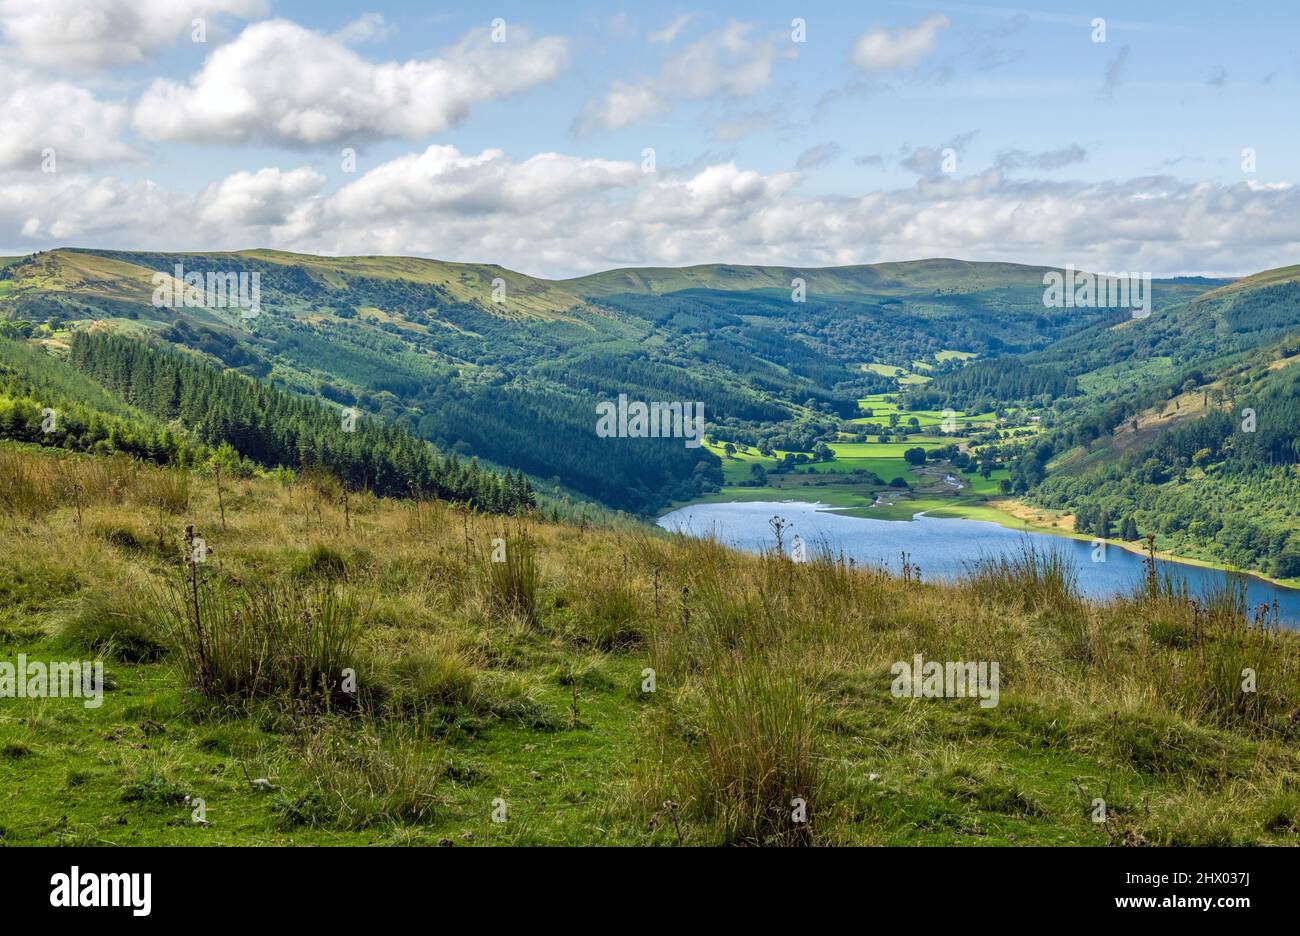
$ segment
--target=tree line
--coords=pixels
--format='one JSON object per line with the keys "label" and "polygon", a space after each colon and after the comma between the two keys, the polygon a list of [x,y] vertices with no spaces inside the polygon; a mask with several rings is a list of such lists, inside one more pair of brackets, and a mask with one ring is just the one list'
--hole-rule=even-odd
{"label": "tree line", "polygon": [[70,364],[141,411],[175,426],[197,443],[213,448],[225,443],[258,466],[324,470],[350,486],[385,496],[429,496],[470,504],[490,511],[513,512],[536,506],[535,494],[523,472],[497,473],[480,468],[476,462],[440,457],[429,445],[404,428],[334,408],[318,400],[295,396],[231,371],[221,370],[182,353],[160,351],[143,343],[109,333],[77,331],[71,339]]}

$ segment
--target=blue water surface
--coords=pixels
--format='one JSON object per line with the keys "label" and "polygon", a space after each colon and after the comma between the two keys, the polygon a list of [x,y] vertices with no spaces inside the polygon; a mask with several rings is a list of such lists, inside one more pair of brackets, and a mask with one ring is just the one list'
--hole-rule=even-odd
{"label": "blue water surface", "polygon": [[[955,580],[982,558],[1018,551],[1028,542],[1040,549],[1059,551],[1071,558],[1078,573],[1078,586],[1083,594],[1096,600],[1134,592],[1144,574],[1142,556],[1111,545],[1104,550],[1105,561],[1093,561],[1093,546],[1087,541],[1028,530],[1016,530],[986,521],[934,518],[920,515],[910,521],[890,521],[848,516],[818,504],[791,501],[694,504],[664,515],[657,523],[665,529],[701,537],[713,536],[721,543],[752,552],[771,548],[775,541],[770,521],[776,515],[788,522],[784,537],[788,549],[796,535],[802,539],[809,555],[824,549],[854,559],[859,565],[884,566],[898,573],[904,551],[913,565],[919,565],[924,579]],[[1251,607],[1276,601],[1284,627],[1300,628],[1300,590],[1278,586],[1256,577],[1158,559],[1159,575],[1172,572],[1177,579],[1185,580],[1192,596],[1222,587],[1230,580],[1245,582]]]}

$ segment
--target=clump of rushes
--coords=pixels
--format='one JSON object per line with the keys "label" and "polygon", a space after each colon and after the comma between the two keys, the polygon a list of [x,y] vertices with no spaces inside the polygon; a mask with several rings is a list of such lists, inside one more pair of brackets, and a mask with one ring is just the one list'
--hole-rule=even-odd
{"label": "clump of rushes", "polygon": [[485,607],[493,614],[515,618],[530,626],[537,623],[538,596],[540,588],[540,573],[537,562],[535,545],[526,535],[500,541],[491,556],[482,566],[479,578],[480,590]]}
{"label": "clump of rushes", "polygon": [[1069,556],[1059,549],[1045,547],[1041,549],[1033,543],[1022,542],[1018,551],[980,558],[966,573],[966,584],[984,597],[994,597],[1000,602],[1028,610],[1061,609],[1079,605],[1080,599],[1077,584],[1077,572]]}
{"label": "clump of rushes", "polygon": [[188,553],[185,582],[164,588],[155,605],[159,626],[176,648],[180,669],[188,685],[210,699],[263,698],[281,694],[300,700],[348,703],[353,696],[343,691],[345,670],[356,666],[363,614],[358,601],[348,588],[327,583],[303,583],[291,580],[276,584],[253,586],[240,593],[206,579],[193,555],[193,528],[186,528]]}
{"label": "clump of rushes", "polygon": [[807,682],[794,672],[787,672],[768,661],[747,660],[738,655],[720,659],[704,686],[706,702],[703,738],[703,757],[696,763],[695,788],[699,810],[716,824],[725,842],[788,845],[812,844],[815,810],[820,807],[827,782],[824,762],[815,754],[816,704]]}
{"label": "clump of rushes", "polygon": [[61,633],[80,647],[122,662],[138,663],[156,661],[165,654],[166,648],[150,624],[147,615],[134,599],[102,592],[88,592],[78,600],[72,612],[62,626]]}
{"label": "clump of rushes", "polygon": [[59,499],[54,474],[47,463],[36,459],[24,453],[10,450],[0,450],[0,513],[30,519],[39,516],[57,504]]}
{"label": "clump of rushes", "polygon": [[171,514],[176,515],[184,513],[189,507],[191,496],[190,476],[188,471],[182,468],[171,468],[141,473],[133,489],[139,504],[146,506],[154,506]]}
{"label": "clump of rushes", "polygon": [[1297,700],[1300,696],[1300,659],[1288,651],[1292,635],[1283,635],[1273,613],[1265,606],[1251,610],[1244,581],[1229,583],[1190,599],[1186,587],[1169,578],[1162,584],[1157,580],[1134,598],[1134,607],[1147,622],[1153,649],[1148,658],[1159,693],[1183,713],[1203,723],[1234,728],[1253,734],[1293,738],[1297,732]]}
{"label": "clump of rushes", "polygon": [[334,723],[304,734],[294,759],[284,766],[290,777],[271,807],[281,828],[304,826],[344,829],[360,829],[383,823],[426,824],[434,818],[437,801],[436,787],[445,770],[446,756],[440,747],[430,744],[406,725],[397,721],[383,735],[364,724],[357,726]]}

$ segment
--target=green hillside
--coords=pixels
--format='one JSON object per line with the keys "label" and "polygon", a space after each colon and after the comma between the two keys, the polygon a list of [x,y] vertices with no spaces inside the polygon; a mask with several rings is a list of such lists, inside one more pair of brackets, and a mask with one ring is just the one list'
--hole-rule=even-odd
{"label": "green hillside", "polygon": [[[705,540],[458,511],[443,502],[384,499],[360,492],[346,503],[317,481],[154,468],[127,460],[0,445],[0,645],[30,661],[97,660],[104,666],[103,695],[75,699],[7,698],[0,726],[0,844],[11,845],[907,845],[1228,845],[1292,843],[1300,824],[1300,763],[1292,714],[1300,692],[1300,647],[1294,633],[1241,627],[1243,610],[1229,593],[1208,609],[1156,588],[1099,606],[1083,599],[1044,555],[980,566],[963,585],[924,584],[817,555],[808,563],[737,553]],[[999,699],[899,697],[893,668],[922,647],[927,658],[1000,660]],[[1247,665],[1270,690],[1243,697],[1236,684]]]}
{"label": "green hillside", "polygon": [[[270,251],[170,255],[59,249],[16,261],[1,270],[0,321],[46,323],[49,332],[103,328],[200,353],[211,361],[296,394],[326,399],[405,427],[447,451],[521,469],[535,478],[638,514],[717,491],[722,480],[716,458],[668,439],[632,446],[593,435],[595,404],[626,392],[630,399],[703,402],[710,426],[730,437],[772,432],[806,439],[809,426],[825,418],[855,419],[858,399],[907,383],[863,366],[876,361],[937,377],[975,357],[1042,348],[1098,315],[1042,308],[1040,268],[940,260],[804,271],[809,286],[805,302],[791,302],[788,269],[716,266],[678,270],[619,271],[555,284],[492,266],[389,257],[325,258]],[[157,307],[152,303],[156,272],[170,278],[178,264],[188,274],[258,273],[261,313],[252,319],[236,308]],[[636,291],[611,285],[632,277]]]}
{"label": "green hillside", "polygon": [[[724,265],[614,270],[555,283],[492,266],[400,257],[317,257],[266,250],[197,254],[57,250],[11,261],[0,267],[0,329],[57,360],[66,358],[78,334],[109,332],[189,355],[295,397],[358,412],[430,442],[445,455],[520,470],[534,485],[643,516],[699,499],[795,496],[906,511],[932,502],[960,513],[1006,492],[1026,498],[1077,527],[1157,536],[1162,549],[1278,575],[1288,570],[1296,519],[1275,501],[1290,497],[1290,448],[1270,445],[1267,484],[1242,481],[1243,457],[1200,456],[1200,464],[1170,464],[1150,492],[1118,493],[1107,479],[1172,451],[1164,435],[1243,404],[1248,392],[1287,398],[1272,369],[1292,354],[1300,324],[1300,285],[1290,267],[1230,282],[1200,278],[1156,280],[1152,316],[1135,320],[1123,309],[1045,308],[1041,267],[943,259],[819,269]],[[628,400],[704,403],[708,446],[688,447],[683,439],[601,438],[595,431],[598,402]],[[178,264],[188,273],[254,272],[260,276],[260,313],[252,318],[237,308],[159,307],[152,302],[156,272],[169,277]],[[1193,490],[1214,492],[1207,522],[1173,521],[1154,504],[1193,480]],[[894,449],[942,422],[945,411],[983,419],[919,445],[929,453],[921,474]],[[1267,500],[1263,508],[1229,522],[1230,508],[1251,490]],[[761,458],[738,465],[727,444],[750,447]],[[847,444],[879,447],[854,459],[836,456]],[[806,281],[802,296],[790,294],[795,276]]]}
{"label": "green hillside", "polygon": [[[1293,366],[1300,351],[1300,283],[1294,282],[1294,267],[1259,274],[1167,304],[1146,320],[1093,325],[1015,363],[1027,373],[1058,376],[1069,384],[1037,397],[1051,430],[1011,464],[1013,487],[1038,505],[1069,517],[1076,532],[1133,540],[1153,535],[1162,551],[1251,570],[1286,580],[1300,580],[1300,405],[1300,370]],[[1002,402],[1024,394],[1006,393]]]}
{"label": "green hillside", "polygon": [[[1293,578],[1300,565],[1300,301],[1287,277],[1263,275],[1234,290],[1217,281],[1161,281],[1152,318],[1136,322],[1113,310],[1045,310],[1037,269],[937,261],[818,272],[804,303],[791,302],[783,268],[713,268],[604,275],[609,289],[534,281],[492,268],[393,258],[317,258],[270,252],[171,255],[56,251],[0,266],[0,644],[33,660],[93,658],[106,664],[105,703],[57,707],[19,698],[0,731],[0,844],[1286,844],[1300,831],[1296,742],[1300,644],[1231,587],[1192,599],[1156,577],[1106,603],[1084,599],[1060,557],[1033,552],[972,562],[964,581],[946,584],[859,567],[826,551],[797,564],[777,550],[751,556],[609,514],[567,519],[538,483],[640,514],[700,500],[813,500],[899,522],[915,513],[997,520],[1022,507],[1090,534]],[[705,442],[599,438],[594,403],[623,394],[642,400],[704,400]],[[1000,700],[896,698],[893,668],[921,648],[932,659],[1000,661]],[[154,307],[151,276],[178,263],[200,274],[233,266],[262,275],[262,309]],[[504,309],[479,293],[499,275],[517,303]],[[1240,691],[1243,670],[1257,672],[1263,692]]]}
{"label": "green hillside", "polygon": [[905,294],[946,290],[977,292],[1014,287],[1042,287],[1042,277],[1048,268],[1006,263],[976,263],[947,259],[928,260],[826,268],[806,268],[712,264],[678,268],[637,268],[617,269],[563,281],[563,285],[578,295],[597,297],[626,293],[666,294],[694,288],[725,291],[790,290],[792,278],[803,278],[809,291],[824,295]]}

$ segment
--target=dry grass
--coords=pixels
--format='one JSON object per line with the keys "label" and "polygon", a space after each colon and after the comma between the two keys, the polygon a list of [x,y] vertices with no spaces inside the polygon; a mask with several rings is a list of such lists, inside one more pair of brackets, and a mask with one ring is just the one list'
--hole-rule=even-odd
{"label": "dry grass", "polygon": [[[214,607],[199,611],[222,635],[228,664],[211,681],[240,696],[298,692],[355,665],[373,717],[528,718],[547,731],[555,727],[534,701],[536,682],[561,665],[578,686],[577,658],[606,653],[654,670],[655,692],[629,692],[641,739],[635,763],[610,763],[606,808],[659,842],[807,844],[890,840],[891,828],[927,828],[934,806],[906,800],[922,787],[952,807],[1039,821],[1054,801],[1031,781],[1039,757],[1078,757],[1158,786],[1143,805],[1118,806],[1106,832],[1125,842],[1242,841],[1283,834],[1300,821],[1294,791],[1300,778],[1296,723],[1300,702],[1300,644],[1294,634],[1259,625],[1230,596],[1186,597],[1165,590],[1100,605],[1078,597],[1066,569],[1037,553],[976,568],[955,586],[906,581],[822,555],[807,563],[735,553],[714,542],[578,526],[466,514],[435,503],[393,502],[352,494],[346,518],[335,491],[265,478],[225,479],[226,530],[221,531],[213,479],[94,459],[64,459],[0,448],[0,477],[14,480],[0,497],[0,587],[9,601],[0,626],[19,619],[82,620],[69,634],[96,647],[140,645],[138,595],[172,594],[169,646],[189,685],[204,686],[186,610],[182,530],[189,523],[207,540]],[[311,735],[284,770],[315,764],[325,780],[297,782],[284,821],[357,827],[378,821],[418,822],[435,811],[436,758],[411,758],[410,739],[377,727],[376,745],[350,754],[330,735]],[[920,653],[928,660],[998,661],[1002,706],[989,712],[889,697],[889,665]],[[972,739],[988,737],[1019,758],[1020,779],[1003,777],[973,754]],[[340,601],[338,640],[304,636],[304,616],[318,623],[329,600]],[[876,760],[912,778],[907,784],[863,779]],[[1242,692],[1242,670],[1255,671],[1257,692]],[[805,801],[808,822],[791,821],[795,798]],[[506,540],[505,562],[491,561],[494,539]],[[884,795],[907,802],[889,812]]]}

